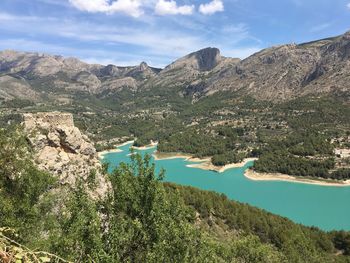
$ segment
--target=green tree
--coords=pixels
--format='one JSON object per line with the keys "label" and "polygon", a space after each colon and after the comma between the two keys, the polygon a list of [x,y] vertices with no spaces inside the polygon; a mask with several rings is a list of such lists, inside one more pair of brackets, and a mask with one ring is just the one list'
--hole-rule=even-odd
{"label": "green tree", "polygon": [[70,197],[65,210],[58,220],[59,222],[59,234],[53,231],[52,230],[53,235],[51,237],[51,250],[60,255],[72,261],[85,262],[92,262],[95,260],[103,259],[105,255],[103,250],[101,221],[96,204],[87,193],[82,182],[78,181],[75,189]]}
{"label": "green tree", "polygon": [[178,194],[167,195],[161,181],[164,175],[164,170],[156,176],[154,164],[150,164],[150,156],[147,155],[144,159],[139,155],[132,155],[132,160],[131,164],[121,164],[110,177],[113,191],[111,193],[106,203],[106,212],[108,219],[109,231],[105,238],[107,246],[107,252],[112,257],[111,260],[117,260],[123,262],[186,262],[196,255],[198,256],[201,250],[200,235],[189,222],[189,210],[184,205]]}
{"label": "green tree", "polygon": [[47,190],[54,186],[56,180],[50,175],[37,169],[33,163],[30,148],[21,130],[17,127],[11,127],[4,129],[0,129],[0,222],[0,226],[13,228],[20,234],[23,239],[33,239],[33,232],[37,235],[38,231],[32,231],[40,226],[40,211],[37,205],[41,196],[45,194]]}

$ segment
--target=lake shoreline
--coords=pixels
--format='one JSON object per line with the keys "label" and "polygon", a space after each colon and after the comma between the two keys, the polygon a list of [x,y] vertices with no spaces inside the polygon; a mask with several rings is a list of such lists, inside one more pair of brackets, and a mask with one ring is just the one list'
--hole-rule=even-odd
{"label": "lake shoreline", "polygon": [[238,163],[226,164],[228,165],[222,166],[216,166],[211,163],[211,159],[210,157],[206,158],[196,158],[189,154],[179,153],[164,153],[154,152],[153,156],[155,160],[160,160],[181,159],[185,159],[186,161],[193,162],[200,162],[196,164],[187,164],[186,166],[190,168],[195,168],[199,169],[212,171],[220,173],[224,172],[229,169],[236,168],[240,168],[244,167],[247,163],[258,160],[256,159],[258,158],[245,158],[242,162]]}
{"label": "lake shoreline", "polygon": [[295,183],[299,183],[317,185],[321,186],[338,187],[346,187],[350,186],[350,180],[344,181],[326,181],[314,179],[298,177],[279,173],[260,173],[256,172],[251,169],[247,169],[244,173],[244,176],[250,180],[255,181],[283,181]]}
{"label": "lake shoreline", "polygon": [[157,147],[158,143],[159,142],[153,142],[153,140],[150,144],[143,146],[138,147],[136,146],[131,146],[132,149],[144,151],[143,150],[153,149],[151,148]]}
{"label": "lake shoreline", "polygon": [[[195,164],[187,164],[186,167],[205,170],[209,171],[213,171],[218,173],[222,173],[230,169],[236,168],[240,168],[244,167],[247,163],[258,160],[258,158],[245,158],[242,162],[238,163],[234,163],[223,166],[216,166],[211,163],[211,157],[204,158],[200,158],[194,157],[190,154],[180,153],[166,153],[155,151],[152,155],[155,161],[167,160],[176,159],[183,159],[189,162],[195,162]],[[260,173],[256,172],[251,169],[247,169],[244,173],[244,176],[248,179],[254,181],[282,181],[294,183],[301,183],[306,184],[333,187],[346,187],[350,186],[350,180],[344,181],[338,181],[332,180],[328,181],[315,178],[305,178],[294,176],[278,173]],[[138,150],[146,150],[151,149],[157,146],[159,144],[156,142],[152,143],[146,146],[138,147],[132,146],[133,149]],[[111,153],[118,153],[123,151],[119,149],[112,149],[104,151],[98,153],[100,159],[103,159],[104,155]],[[135,141],[128,141],[116,146],[117,147],[125,146],[125,145],[133,143]]]}
{"label": "lake shoreline", "polygon": [[209,161],[205,161],[201,163],[197,164],[192,164],[186,165],[187,167],[213,171],[218,173],[222,173],[226,171],[227,170],[234,168],[240,168],[244,167],[247,163],[258,160],[256,159],[258,158],[246,158],[241,162],[237,163],[233,163],[222,166],[216,166],[212,164],[210,158]]}
{"label": "lake shoreline", "polygon": [[114,146],[114,148],[105,150],[98,152],[97,152],[99,159],[103,159],[103,158],[106,154],[113,153],[117,153],[124,152],[120,149],[117,148],[120,147],[121,147],[134,142],[134,140],[131,140]]}
{"label": "lake shoreline", "polygon": [[[105,150],[98,152],[97,152],[99,159],[103,159],[103,158],[106,154],[113,153],[119,153],[123,151],[118,147],[122,147],[129,144],[133,144],[135,141],[136,140],[131,140],[114,146],[114,148]],[[158,144],[158,142],[152,142],[151,144],[144,146],[139,147],[133,146],[129,147],[132,148],[132,149],[142,151],[151,149],[157,146]]]}
{"label": "lake shoreline", "polygon": [[184,159],[187,161],[200,162],[204,162],[210,160],[210,158],[199,158],[193,157],[193,155],[182,153],[165,153],[156,151],[156,152],[153,153],[153,156],[156,161],[162,160],[179,159]]}

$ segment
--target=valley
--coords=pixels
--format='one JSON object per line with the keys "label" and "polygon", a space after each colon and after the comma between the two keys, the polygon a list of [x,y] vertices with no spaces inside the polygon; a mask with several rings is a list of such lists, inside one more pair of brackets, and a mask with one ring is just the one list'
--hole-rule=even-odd
{"label": "valley", "polygon": [[[241,161],[245,158],[263,156],[254,168],[258,171],[283,173],[295,176],[306,175],[331,179],[349,179],[349,159],[334,155],[336,149],[349,149],[350,112],[347,68],[349,33],[340,36],[298,45],[285,45],[266,49],[244,60],[221,57],[219,49],[208,48],[190,54],[174,62],[162,70],[150,67],[144,62],[134,67],[90,65],[76,59],[42,54],[5,51],[1,53],[1,78],[5,79],[1,105],[2,119],[14,119],[13,115],[23,112],[50,111],[56,110],[73,113],[78,127],[89,135],[96,144],[98,150],[108,149],[119,142],[137,138],[134,146],[144,146],[152,141],[159,141],[158,150],[162,152],[181,152],[203,158],[211,157],[214,165],[221,166]],[[303,171],[295,171],[288,162],[282,168],[273,164],[276,154],[299,165]],[[36,96],[23,97],[8,93],[7,85],[12,85],[12,92],[16,92],[17,86]],[[294,144],[291,150],[281,145],[281,141]],[[279,151],[276,141],[285,151]],[[318,142],[312,140],[314,136],[320,138]],[[280,92],[273,92],[269,87],[273,87]],[[327,164],[322,161],[328,159]]]}
{"label": "valley", "polygon": [[244,59],[223,57],[218,48],[206,48],[186,55],[162,69],[153,67],[144,62],[136,66],[124,67],[109,65],[88,64],[78,59],[46,54],[6,50],[0,53],[0,257],[2,250],[18,254],[18,244],[24,244],[23,250],[35,257],[35,248],[40,246],[45,256],[57,261],[98,262],[349,262],[350,246],[348,197],[350,174],[350,32],[342,35],[300,44],[288,44],[264,49]]}

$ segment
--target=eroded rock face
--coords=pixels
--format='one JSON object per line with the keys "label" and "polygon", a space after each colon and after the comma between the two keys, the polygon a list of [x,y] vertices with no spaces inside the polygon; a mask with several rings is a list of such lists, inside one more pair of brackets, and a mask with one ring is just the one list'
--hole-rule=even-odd
{"label": "eroded rock face", "polygon": [[78,177],[88,182],[94,176],[96,188],[92,193],[95,197],[101,197],[105,195],[108,188],[104,175],[101,172],[101,166],[94,146],[86,135],[82,134],[78,128],[74,126],[73,117],[70,113],[50,112],[52,113],[33,113],[24,114],[24,128],[28,134],[28,138],[32,145],[36,153],[36,161],[39,168],[45,170],[58,177],[61,184],[67,184],[74,186]]}

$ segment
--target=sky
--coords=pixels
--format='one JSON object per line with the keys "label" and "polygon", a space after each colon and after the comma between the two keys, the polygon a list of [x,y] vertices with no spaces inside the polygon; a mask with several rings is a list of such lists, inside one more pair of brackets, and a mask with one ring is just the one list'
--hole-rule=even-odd
{"label": "sky", "polygon": [[78,58],[89,63],[112,64],[122,66],[139,64],[143,61],[154,67],[164,67],[176,59],[187,54],[206,47],[216,47],[220,49],[223,56],[244,58],[264,48],[281,44],[305,42],[342,34],[350,30],[350,0],[0,0],[0,50],[8,49],[52,54]]}

